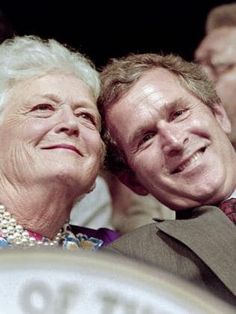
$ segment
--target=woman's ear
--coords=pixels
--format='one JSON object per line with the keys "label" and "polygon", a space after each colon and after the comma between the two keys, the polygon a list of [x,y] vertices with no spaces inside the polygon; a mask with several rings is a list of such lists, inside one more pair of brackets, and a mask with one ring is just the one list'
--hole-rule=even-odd
{"label": "woman's ear", "polygon": [[125,185],[131,189],[131,190],[137,194],[145,196],[145,195],[149,194],[149,193],[143,185],[141,184],[132,170],[127,170],[129,171],[123,171],[117,174],[118,179]]}
{"label": "woman's ear", "polygon": [[212,106],[212,111],[216,119],[225,133],[229,134],[231,131],[231,124],[227,114],[223,105],[221,104],[223,103],[217,103]]}

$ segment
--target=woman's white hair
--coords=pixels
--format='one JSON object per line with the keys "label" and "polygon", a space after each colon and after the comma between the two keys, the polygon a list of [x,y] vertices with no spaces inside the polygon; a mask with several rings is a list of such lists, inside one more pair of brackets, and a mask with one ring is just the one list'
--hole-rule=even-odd
{"label": "woman's white hair", "polygon": [[99,75],[93,64],[89,59],[78,52],[76,52],[53,39],[45,40],[35,36],[17,36],[3,42],[0,46],[0,111],[3,110],[4,104],[4,100],[8,90],[15,84],[20,81],[53,73],[68,74],[74,75],[84,82],[90,89],[93,96],[96,100],[100,91],[100,82]]}

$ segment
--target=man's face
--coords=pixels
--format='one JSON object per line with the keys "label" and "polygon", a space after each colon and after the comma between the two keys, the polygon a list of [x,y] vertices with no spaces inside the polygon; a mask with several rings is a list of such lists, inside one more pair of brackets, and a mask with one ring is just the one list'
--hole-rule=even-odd
{"label": "man's face", "polygon": [[157,69],[148,72],[116,103],[110,107],[106,117],[107,125],[109,130],[126,155],[130,167],[136,175],[139,183],[149,192],[166,205],[177,210],[183,209],[218,200],[234,181],[231,158],[233,153],[233,149],[224,131],[230,132],[230,125],[222,105],[216,105],[214,112],[184,89],[174,75],[164,69]]}
{"label": "man's face", "polygon": [[197,61],[201,64],[203,68],[209,76],[215,83],[216,90],[224,105],[232,125],[232,129],[230,137],[236,148],[236,27],[223,27],[215,30],[205,37],[196,51],[195,56]]}
{"label": "man's face", "polygon": [[6,100],[6,106],[1,116],[0,127],[1,146],[0,155],[0,168],[6,180],[17,186],[19,182],[28,185],[59,181],[63,184],[73,186],[79,194],[84,193],[89,189],[95,179],[100,165],[102,152],[102,144],[99,132],[99,114],[94,100],[87,86],[80,80],[73,76],[58,75],[54,74],[21,82],[15,85],[10,91]]}

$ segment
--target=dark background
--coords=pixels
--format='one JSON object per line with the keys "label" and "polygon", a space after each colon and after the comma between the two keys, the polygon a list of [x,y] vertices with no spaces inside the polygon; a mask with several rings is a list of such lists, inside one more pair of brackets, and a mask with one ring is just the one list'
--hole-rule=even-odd
{"label": "dark background", "polygon": [[102,67],[110,57],[118,57],[132,52],[136,53],[151,52],[176,53],[188,60],[192,60],[194,50],[204,34],[204,26],[207,13],[211,8],[220,4],[232,2],[228,1],[205,0],[197,1],[178,0],[174,1],[161,0],[151,1],[140,0],[123,2],[123,1],[76,1],[60,0],[56,3],[49,1],[0,1],[0,9],[11,23],[17,35],[31,34],[38,35],[44,38],[54,38],[60,41],[78,49],[92,59],[98,68]]}

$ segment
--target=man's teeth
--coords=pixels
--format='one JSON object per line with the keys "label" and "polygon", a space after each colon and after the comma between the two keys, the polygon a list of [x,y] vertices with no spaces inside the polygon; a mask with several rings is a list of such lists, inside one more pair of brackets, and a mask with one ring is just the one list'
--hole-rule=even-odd
{"label": "man's teeth", "polygon": [[198,152],[197,152],[188,160],[183,164],[178,167],[175,172],[180,172],[182,171],[187,167],[197,161],[200,156],[201,154],[202,156],[202,152],[200,151]]}

